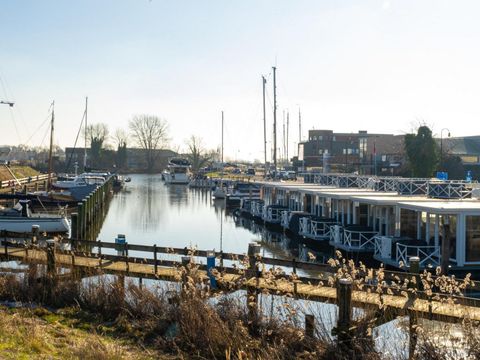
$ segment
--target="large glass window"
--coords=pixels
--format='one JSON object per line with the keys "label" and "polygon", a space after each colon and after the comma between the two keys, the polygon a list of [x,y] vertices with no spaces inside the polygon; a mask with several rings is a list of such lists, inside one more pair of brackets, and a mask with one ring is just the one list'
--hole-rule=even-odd
{"label": "large glass window", "polygon": [[480,261],[480,216],[466,216],[466,262]]}

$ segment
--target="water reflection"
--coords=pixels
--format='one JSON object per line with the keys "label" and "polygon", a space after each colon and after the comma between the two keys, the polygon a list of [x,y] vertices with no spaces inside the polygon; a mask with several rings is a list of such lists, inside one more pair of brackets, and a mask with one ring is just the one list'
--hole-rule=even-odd
{"label": "water reflection", "polygon": [[289,237],[282,232],[266,229],[263,224],[251,220],[233,216],[230,210],[226,209],[224,201],[212,200],[210,191],[189,188],[181,185],[167,186],[163,183],[158,175],[137,175],[130,175],[132,180],[125,189],[114,195],[105,221],[97,239],[104,241],[113,241],[118,233],[125,234],[128,242],[138,244],[179,247],[195,246],[203,250],[213,250],[237,253],[246,253],[249,242],[258,241],[262,244],[262,255],[279,258],[290,258],[295,257],[303,261],[308,261],[313,253],[319,262],[326,259],[325,253],[313,250],[297,239]]}

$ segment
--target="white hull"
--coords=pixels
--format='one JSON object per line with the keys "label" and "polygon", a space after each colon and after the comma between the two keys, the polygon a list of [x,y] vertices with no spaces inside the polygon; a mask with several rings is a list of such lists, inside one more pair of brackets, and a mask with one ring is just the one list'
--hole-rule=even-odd
{"label": "white hull", "polygon": [[225,199],[226,197],[226,191],[222,188],[217,187],[214,191],[212,195],[215,199]]}
{"label": "white hull", "polygon": [[165,183],[168,184],[189,184],[190,180],[187,174],[176,174],[164,173]]}
{"label": "white hull", "polygon": [[32,225],[38,225],[40,233],[53,233],[57,234],[62,233],[68,233],[70,230],[70,225],[67,219],[63,217],[14,217],[7,216],[3,217],[0,217],[0,231],[5,231],[11,233],[32,233]]}

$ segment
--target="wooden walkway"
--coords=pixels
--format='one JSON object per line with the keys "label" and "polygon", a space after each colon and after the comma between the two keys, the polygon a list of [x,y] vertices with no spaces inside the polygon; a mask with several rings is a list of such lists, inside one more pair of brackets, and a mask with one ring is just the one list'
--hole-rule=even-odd
{"label": "wooden walkway", "polygon": [[[119,275],[170,281],[182,281],[181,263],[169,260],[156,260],[154,265],[150,259],[131,258],[124,256],[65,251],[55,250],[55,267],[83,269],[86,274],[92,275],[105,273]],[[391,316],[405,315],[412,311],[418,316],[440,321],[457,321],[464,318],[480,321],[480,305],[474,299],[458,298],[463,300],[458,303],[418,298],[411,298],[401,295],[378,294],[374,291],[352,290],[352,305],[358,307],[365,308],[387,312]],[[322,302],[337,303],[337,288],[328,286],[322,286],[307,279],[297,280],[295,285],[287,275],[279,278],[263,278],[258,274],[248,278],[231,268],[226,268],[217,279],[218,287],[228,289],[230,283],[240,284],[240,289],[256,289],[260,292],[266,291],[271,294],[291,296],[295,298]],[[16,260],[26,263],[34,263],[47,264],[47,248],[21,248],[7,247],[1,256],[10,260]],[[205,265],[198,265],[197,276],[205,281],[209,279]]]}

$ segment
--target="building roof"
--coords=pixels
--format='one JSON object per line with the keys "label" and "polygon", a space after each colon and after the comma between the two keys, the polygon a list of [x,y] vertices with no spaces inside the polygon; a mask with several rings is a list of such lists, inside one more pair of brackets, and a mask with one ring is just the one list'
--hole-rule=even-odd
{"label": "building roof", "polygon": [[399,202],[399,206],[402,208],[418,211],[440,214],[452,214],[467,213],[471,213],[475,215],[480,215],[480,201],[471,199],[470,200],[440,201],[435,201],[417,202]]}
{"label": "building roof", "polygon": [[[471,136],[467,137],[444,138],[441,140],[443,148],[443,151],[455,155],[480,155],[480,136]],[[440,144],[440,139],[436,139],[439,144]]]}

